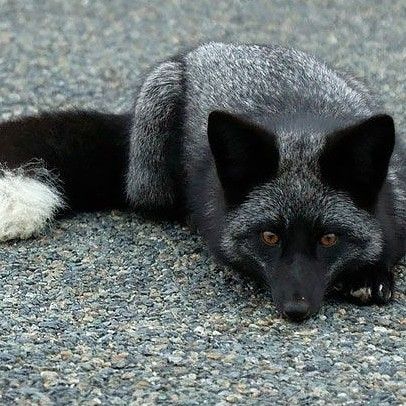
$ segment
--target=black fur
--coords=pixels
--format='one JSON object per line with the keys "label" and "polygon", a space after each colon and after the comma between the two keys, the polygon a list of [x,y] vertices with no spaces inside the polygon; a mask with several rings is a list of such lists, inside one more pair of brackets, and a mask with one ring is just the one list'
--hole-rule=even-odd
{"label": "black fur", "polygon": [[208,116],[208,138],[215,162],[218,175],[224,191],[227,202],[231,205],[240,204],[250,191],[256,186],[270,180],[276,175],[279,162],[279,154],[275,135],[259,127],[225,112],[215,111]]}
{"label": "black fur", "polygon": [[29,117],[0,124],[0,162],[10,169],[17,168],[33,160],[41,160],[60,180],[69,209],[76,210],[94,210],[115,207],[121,207],[125,205],[125,174],[128,151],[128,140],[131,116],[125,115],[105,114],[94,112],[71,111],[58,113],[45,113],[37,117]]}
{"label": "black fur", "polygon": [[388,166],[395,143],[395,130],[393,120],[389,115],[378,115],[352,127],[339,131],[328,139],[325,149],[320,159],[320,164],[323,177],[332,187],[349,192],[357,204],[365,208],[371,208],[376,201],[377,196],[387,175]]}

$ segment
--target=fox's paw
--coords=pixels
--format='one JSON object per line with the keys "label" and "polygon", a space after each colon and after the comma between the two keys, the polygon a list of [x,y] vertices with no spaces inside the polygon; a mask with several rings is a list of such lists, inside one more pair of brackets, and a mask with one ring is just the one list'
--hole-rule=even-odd
{"label": "fox's paw", "polygon": [[356,304],[361,305],[384,304],[389,303],[393,296],[394,282],[393,272],[381,268],[377,270],[371,270],[370,272],[359,275],[354,274],[347,276],[345,280],[341,282],[340,291],[346,299]]}

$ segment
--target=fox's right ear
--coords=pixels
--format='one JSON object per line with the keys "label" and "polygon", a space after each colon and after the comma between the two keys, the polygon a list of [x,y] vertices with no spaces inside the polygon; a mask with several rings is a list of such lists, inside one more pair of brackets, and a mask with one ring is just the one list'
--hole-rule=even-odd
{"label": "fox's right ear", "polygon": [[240,203],[254,187],[269,180],[276,175],[279,163],[279,153],[275,135],[241,118],[222,111],[215,111],[209,114],[208,123],[208,139],[215,163],[219,179],[222,185],[227,203],[233,205]]}
{"label": "fox's right ear", "polygon": [[393,119],[388,115],[382,115],[374,116],[360,123],[342,130],[330,135],[319,161],[323,178],[333,187],[348,192],[357,204],[364,208],[370,208],[373,204],[387,175],[388,167],[395,143],[395,131]]}

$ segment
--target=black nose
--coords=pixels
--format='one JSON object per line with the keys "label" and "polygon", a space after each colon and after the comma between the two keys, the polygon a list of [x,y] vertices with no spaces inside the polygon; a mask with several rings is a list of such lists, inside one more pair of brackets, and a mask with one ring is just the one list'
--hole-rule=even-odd
{"label": "black nose", "polygon": [[310,305],[306,300],[302,299],[303,300],[298,300],[290,301],[284,304],[282,314],[287,318],[296,321],[300,321],[304,319],[309,315],[310,311]]}

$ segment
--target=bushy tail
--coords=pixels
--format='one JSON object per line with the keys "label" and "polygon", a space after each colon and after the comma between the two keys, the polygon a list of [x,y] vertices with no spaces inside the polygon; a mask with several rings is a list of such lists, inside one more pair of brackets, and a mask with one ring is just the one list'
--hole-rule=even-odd
{"label": "bushy tail", "polygon": [[131,120],[129,115],[106,114],[90,111],[67,111],[69,112],[47,113],[34,117],[18,119],[0,124],[0,241],[18,238],[26,238],[41,231],[56,214],[64,209],[77,210],[93,210],[117,207],[125,205],[125,177],[128,149],[128,142]]}

